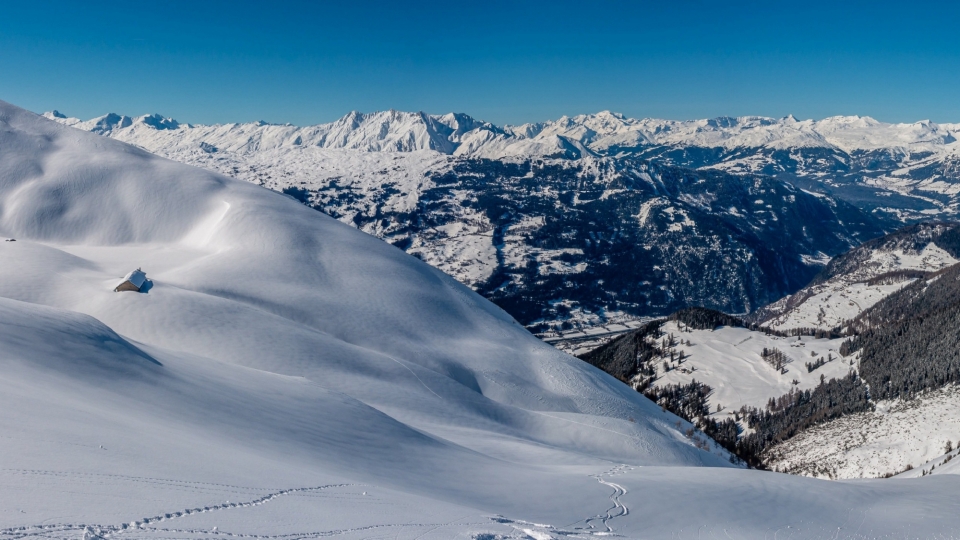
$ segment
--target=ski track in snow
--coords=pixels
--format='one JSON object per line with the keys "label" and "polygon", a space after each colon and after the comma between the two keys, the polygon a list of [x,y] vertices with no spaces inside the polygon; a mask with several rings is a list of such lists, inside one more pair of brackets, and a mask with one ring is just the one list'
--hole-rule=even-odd
{"label": "ski track in snow", "polygon": [[607,533],[613,533],[614,529],[610,527],[610,522],[617,518],[629,515],[629,508],[621,502],[620,498],[627,493],[627,489],[618,484],[605,480],[603,476],[613,476],[633,468],[626,465],[619,465],[606,472],[592,476],[600,483],[613,489],[613,493],[608,497],[613,504],[606,512],[605,514],[584,520],[590,529],[594,529],[593,522],[600,520]]}
{"label": "ski track in snow", "polygon": [[[363,484],[332,484],[321,486],[294,488],[275,491],[256,499],[240,502],[229,502],[168,512],[117,525],[77,523],[28,525],[0,529],[0,540],[44,539],[51,540],[101,540],[140,533],[153,540],[181,540],[200,537],[246,538],[268,540],[295,540],[338,536],[382,529],[397,528],[397,538],[404,529],[415,528],[426,529],[414,538],[421,538],[435,531],[448,527],[482,527],[490,521],[463,521],[471,516],[464,516],[454,521],[433,523],[384,523],[348,528],[278,534],[255,534],[224,531],[217,528],[163,528],[148,526],[181,518],[192,515],[232,509],[254,508],[288,495],[307,495],[322,491],[350,487],[358,487]],[[9,472],[67,477],[77,474],[87,476],[105,476],[163,485],[172,485],[178,487],[194,484],[256,490],[256,488],[245,488],[220,484],[134,477],[119,475],[102,475],[79,473],[60,473],[52,471],[6,470]]]}
{"label": "ski track in snow", "polygon": [[[73,533],[82,532],[84,540],[93,540],[134,530],[162,531],[167,529],[146,529],[146,525],[180,518],[192,515],[238,508],[250,508],[260,506],[283,496],[306,493],[339,488],[359,486],[361,484],[332,484],[322,486],[293,488],[275,491],[261,497],[243,502],[229,502],[168,512],[116,525],[86,524],[43,524],[22,526],[0,529],[0,540],[17,540],[25,538],[59,538],[75,540],[76,536],[57,536],[50,533]],[[209,534],[248,538],[291,538],[297,535],[268,536],[228,533],[203,529],[190,529],[180,530],[170,529],[167,531],[196,534]],[[25,471],[32,473],[49,474],[59,476],[71,476],[68,474],[60,474],[43,471]],[[150,481],[155,479],[121,476],[139,481]],[[170,481],[158,480],[150,483],[165,483]],[[303,536],[318,535],[320,533],[310,533]],[[187,485],[191,482],[181,482]]]}
{"label": "ski track in snow", "polygon": [[[385,523],[349,528],[278,534],[255,534],[220,530],[216,528],[161,528],[153,525],[193,515],[232,509],[256,508],[281,497],[290,495],[307,496],[321,491],[360,486],[364,484],[331,484],[326,485],[275,490],[258,498],[241,502],[231,502],[177,510],[116,525],[81,523],[64,523],[25,525],[0,529],[0,540],[103,540],[120,536],[140,538],[136,533],[144,534],[152,540],[182,540],[200,537],[245,538],[268,540],[296,540],[338,536],[382,529],[397,528],[397,538],[405,528],[425,529],[413,538],[419,539],[446,527],[482,527],[491,521],[464,521],[469,515],[450,522],[428,523]],[[23,469],[0,469],[0,473],[45,476],[63,478],[87,477],[106,480],[97,484],[108,485],[108,480],[121,480],[202,492],[239,493],[265,490],[259,488],[216,483],[122,475]],[[606,523],[614,518],[628,514],[628,509],[620,503],[619,497],[627,491],[620,486],[606,481],[601,477],[621,471],[627,466],[617,466],[613,470],[593,476],[601,483],[613,487],[615,492],[609,498],[615,503],[604,515],[587,518],[586,523],[600,519],[608,532],[613,531]],[[553,529],[549,526],[520,520],[511,520],[498,516],[490,519],[496,523],[510,526],[521,533],[520,539],[538,538],[538,533],[549,539],[554,536],[530,528]],[[577,531],[554,530],[564,536],[579,536]],[[515,538],[511,536],[493,535],[497,538]],[[622,512],[613,513],[618,507]],[[515,523],[525,528],[516,528]]]}
{"label": "ski track in snow", "polygon": [[590,476],[614,491],[607,497],[612,504],[603,514],[598,514],[558,528],[552,526],[548,524],[542,524],[516,519],[509,519],[503,516],[496,516],[491,518],[494,522],[511,526],[520,534],[520,539],[551,540],[558,536],[568,538],[581,538],[601,536],[620,536],[611,525],[612,520],[629,515],[630,510],[620,499],[629,491],[621,485],[607,480],[603,477],[611,477],[636,468],[622,463],[602,473]]}
{"label": "ski track in snow", "polygon": [[617,466],[605,472],[593,476],[597,481],[604,485],[613,489],[613,493],[609,497],[613,505],[608,509],[604,515],[600,515],[583,520],[590,530],[595,529],[594,522],[599,520],[608,534],[612,534],[615,530],[610,526],[610,522],[617,518],[623,517],[630,514],[630,509],[620,501],[620,497],[626,495],[627,489],[619,484],[604,480],[603,476],[613,476],[634,469],[626,465],[617,465]]}

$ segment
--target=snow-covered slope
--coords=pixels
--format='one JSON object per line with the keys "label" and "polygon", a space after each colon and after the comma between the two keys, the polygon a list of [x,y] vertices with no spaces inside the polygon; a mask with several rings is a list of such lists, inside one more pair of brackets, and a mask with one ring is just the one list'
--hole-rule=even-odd
{"label": "snow-covered slope", "polygon": [[[157,158],[135,148],[62,127],[0,102],[0,234],[11,241],[0,243],[1,456],[0,537],[13,538],[211,538],[245,535],[274,539],[295,537],[486,538],[570,538],[612,532],[628,537],[663,537],[699,533],[755,537],[781,529],[809,539],[856,526],[857,534],[945,532],[959,526],[947,495],[960,483],[942,479],[876,484],[836,484],[720,467],[726,459],[698,449],[680,432],[685,426],[613,378],[534,339],[497,308],[434,269],[368,236],[265,189]],[[141,266],[152,281],[145,293],[112,293],[120,275]],[[896,511],[875,512],[878,502]]]}
{"label": "snow-covered slope", "polygon": [[[764,307],[755,317],[764,325],[777,330],[786,330],[802,328],[826,330],[838,329],[881,300],[922,276],[958,263],[956,247],[944,242],[943,235],[956,231],[957,225],[945,223],[915,225],[866,243],[833,260],[812,284],[790,296]],[[938,245],[938,241],[947,246],[948,251]]]}
{"label": "snow-covered slope", "polygon": [[881,400],[876,405],[876,410],[857,413],[812,428],[768,450],[767,462],[771,468],[785,472],[823,478],[874,478],[897,474],[909,468],[921,474],[924,469],[929,471],[931,462],[944,455],[948,442],[951,448],[960,443],[960,409],[956,406],[960,400],[960,391],[954,384],[929,392],[910,400]]}

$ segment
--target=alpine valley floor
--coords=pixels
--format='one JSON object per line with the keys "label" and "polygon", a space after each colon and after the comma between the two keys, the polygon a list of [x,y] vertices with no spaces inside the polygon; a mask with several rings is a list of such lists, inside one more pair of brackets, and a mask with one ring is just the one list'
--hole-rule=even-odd
{"label": "alpine valley floor", "polygon": [[[739,469],[718,446],[698,444],[684,433],[689,426],[616,379],[537,340],[498,308],[451,278],[409,255],[275,192],[151,155],[143,150],[64,126],[0,101],[0,239],[0,288],[0,540],[42,539],[347,538],[582,538],[605,535],[633,538],[855,538],[950,537],[960,534],[960,476],[945,474],[912,479],[836,482]],[[140,266],[152,282],[145,292],[112,292],[122,275]]]}

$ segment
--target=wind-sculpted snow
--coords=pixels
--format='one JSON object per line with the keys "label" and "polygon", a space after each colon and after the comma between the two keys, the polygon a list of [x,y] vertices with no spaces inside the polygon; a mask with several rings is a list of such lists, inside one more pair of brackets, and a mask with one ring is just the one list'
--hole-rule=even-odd
{"label": "wind-sculpted snow", "polygon": [[[831,483],[734,469],[716,446],[700,451],[684,433],[688,426],[601,371],[537,341],[498,308],[427,264],[277,193],[153,156],[121,143],[66,128],[0,103],[0,235],[11,241],[0,242],[0,406],[0,538],[266,538],[587,538],[601,532],[629,537],[714,536],[753,537],[790,532],[796,538],[947,533],[959,526],[949,494],[960,487],[949,478],[866,484]],[[117,277],[141,266],[153,284],[147,293],[113,292]]]}

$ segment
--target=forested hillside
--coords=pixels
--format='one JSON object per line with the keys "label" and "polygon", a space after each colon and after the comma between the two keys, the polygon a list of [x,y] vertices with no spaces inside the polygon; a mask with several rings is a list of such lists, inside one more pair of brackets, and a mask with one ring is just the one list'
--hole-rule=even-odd
{"label": "forested hillside", "polygon": [[[685,309],[647,325],[582,356],[584,360],[610,371],[667,409],[686,418],[751,465],[763,468],[772,462],[790,471],[832,477],[836,474],[857,474],[844,460],[869,438],[898,429],[892,422],[883,423],[883,433],[856,434],[864,440],[846,440],[856,432],[825,427],[817,430],[819,442],[785,443],[811,429],[853,415],[872,414],[878,406],[887,411],[893,399],[912,400],[960,381],[960,263],[935,271],[906,270],[883,272],[884,266],[873,265],[871,274],[863,269],[877,261],[877,253],[929,253],[932,245],[953,257],[960,254],[960,227],[950,223],[914,225],[865,245],[833,261],[813,283],[824,283],[853,276],[865,277],[869,285],[884,281],[901,284],[888,295],[835,332],[798,328],[782,332],[708,309]],[[758,384],[773,392],[782,377],[793,377],[793,387],[762,404],[748,403],[729,413],[722,412],[731,401],[731,388],[737,396]],[[747,362],[762,373],[764,362],[774,368],[761,379],[753,382],[736,373],[736,363]],[[824,447],[838,447],[829,461],[816,465],[797,453],[818,451]],[[946,423],[942,434],[936,426],[927,428],[929,438],[953,440],[952,424]],[[795,367],[796,347],[810,352],[803,368]],[[864,474],[883,475],[897,471],[872,469],[857,456]],[[749,343],[766,342],[779,339],[775,346],[764,346],[759,356]],[[831,347],[826,355],[814,350],[821,337]],[[804,372],[820,378],[816,385],[804,387]],[[919,407],[941,407],[942,399],[918,402]],[[891,460],[897,467],[914,466],[907,457]],[[929,458],[929,452],[913,450],[911,455]],[[710,338],[696,332],[711,332]]]}
{"label": "forested hillside", "polygon": [[852,329],[857,334],[845,343],[844,354],[860,351],[861,376],[870,384],[871,392],[876,399],[910,398],[925,390],[938,388],[950,383],[960,381],[960,265],[955,265],[928,279],[919,280],[877,304],[853,322]]}
{"label": "forested hillside", "polygon": [[[872,409],[866,387],[853,370],[835,351],[840,340],[797,332],[785,333],[745,323],[742,319],[709,309],[690,307],[648,324],[581,356],[586,361],[611,373],[668,410],[687,419],[726,448],[754,467],[765,468],[763,453],[770,446],[791,438],[800,431],[842,415]],[[734,395],[745,399],[736,404]]]}
{"label": "forested hillside", "polygon": [[790,296],[763,307],[749,316],[750,320],[777,330],[814,329],[839,333],[854,319],[878,302],[916,280],[928,277],[960,261],[960,227],[954,222],[930,222],[908,226],[882,237],[870,240],[830,261],[811,283]]}

